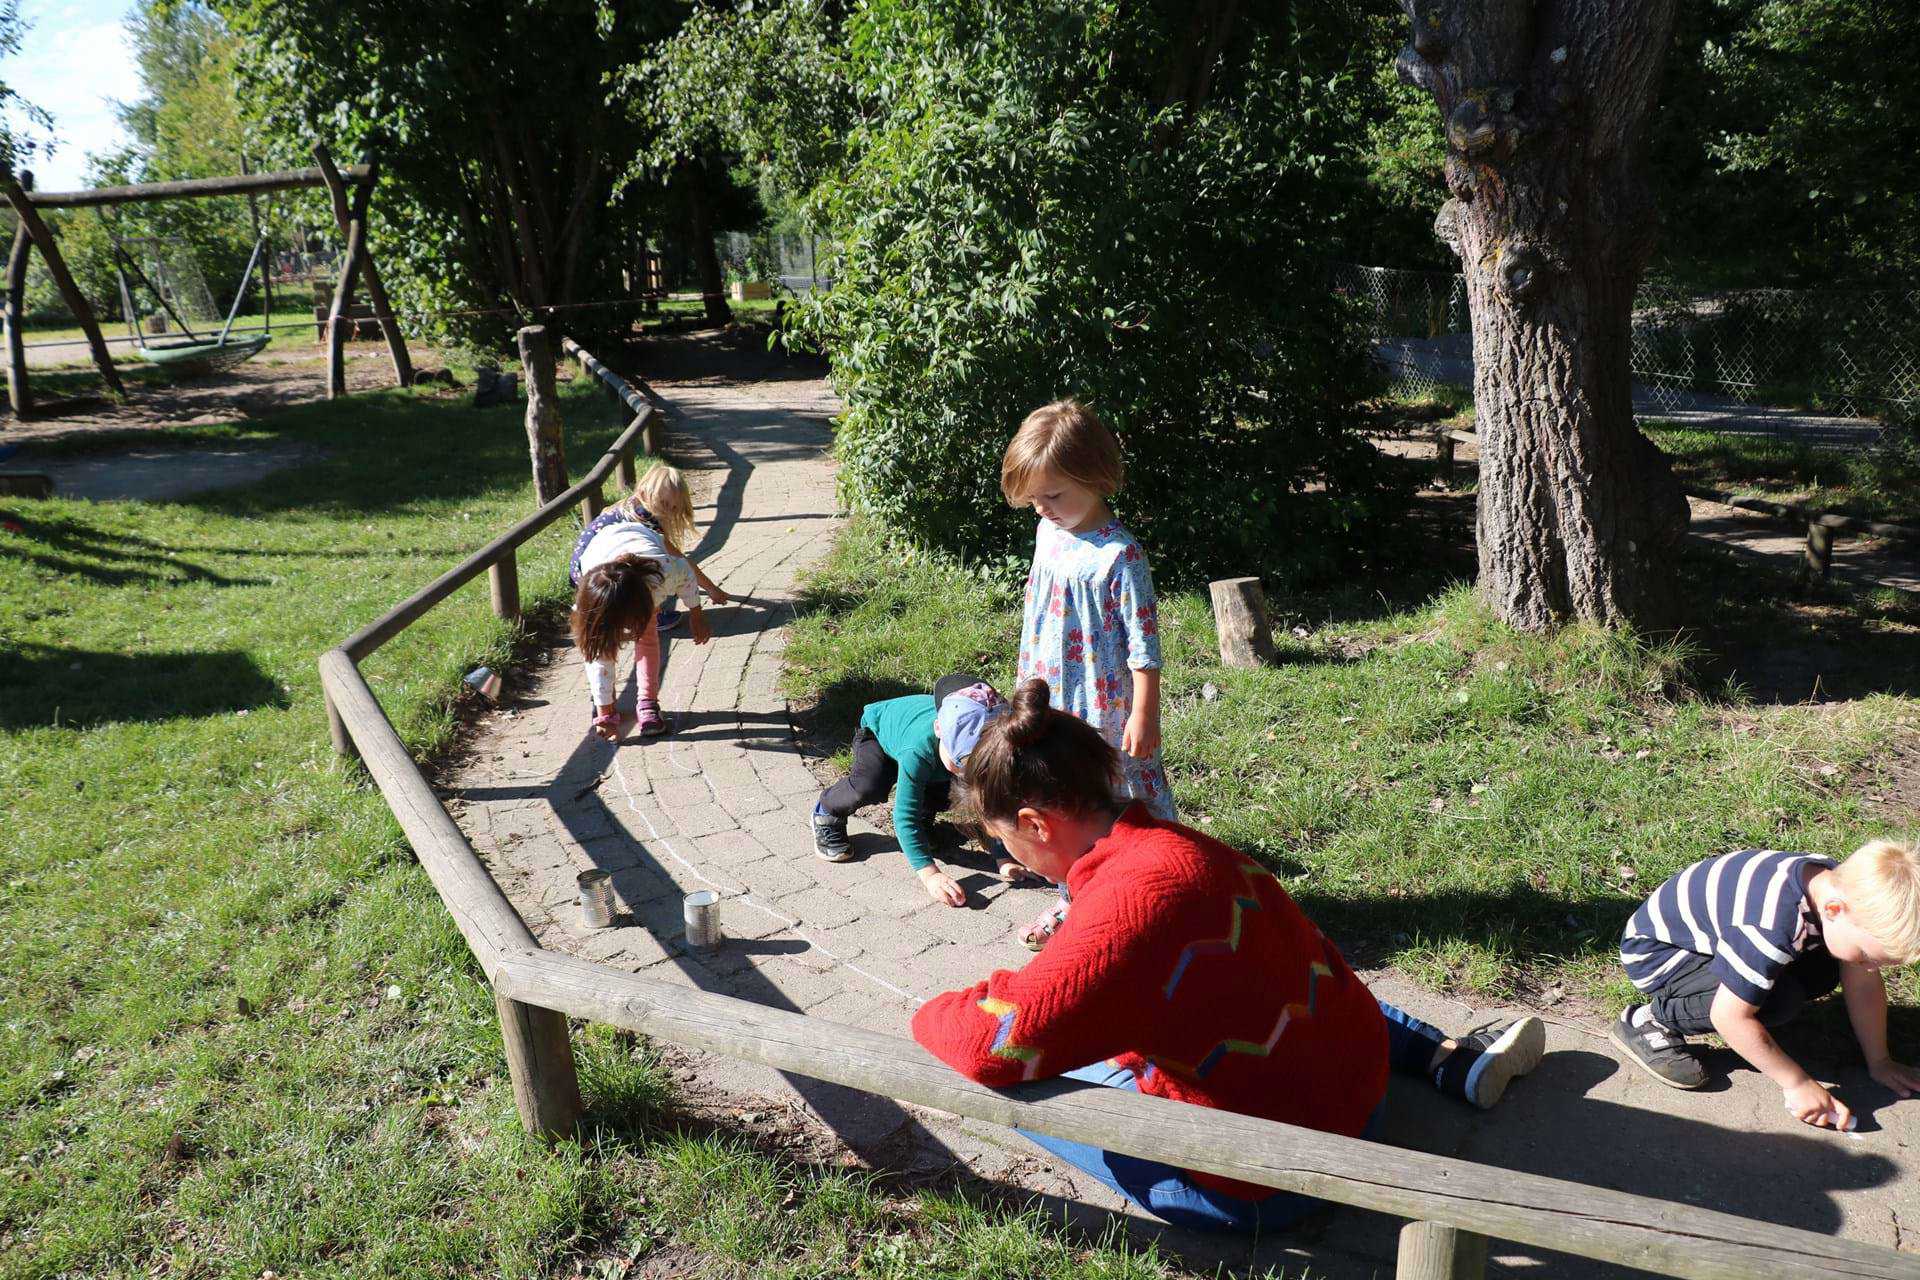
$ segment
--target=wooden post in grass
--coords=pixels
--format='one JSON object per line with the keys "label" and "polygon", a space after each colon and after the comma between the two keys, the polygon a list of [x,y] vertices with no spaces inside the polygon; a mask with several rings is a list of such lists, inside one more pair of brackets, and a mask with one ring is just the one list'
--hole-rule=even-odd
{"label": "wooden post in grass", "polygon": [[637,469],[635,451],[630,442],[621,449],[618,462],[618,474],[625,493],[631,494],[637,484]]}
{"label": "wooden post in grass", "polygon": [[1233,667],[1257,667],[1273,660],[1275,652],[1262,588],[1257,577],[1243,577],[1215,581],[1209,584],[1222,664]]}
{"label": "wooden post in grass", "polygon": [[489,582],[492,607],[496,616],[502,619],[512,620],[521,617],[521,606],[517,570],[517,553],[511,547],[489,567]]}
{"label": "wooden post in grass", "polygon": [[[7,378],[9,399],[15,418],[24,419],[31,413],[32,401],[25,356],[22,326],[24,306],[24,289],[32,245],[32,240],[23,223],[18,229],[11,250],[7,272],[4,319],[7,339]],[[20,180],[23,191],[31,191],[33,178],[31,172],[21,172]]]}
{"label": "wooden post in grass", "polygon": [[344,759],[351,760],[357,758],[358,753],[343,717],[332,697],[328,696],[324,700],[328,719],[330,740],[335,753]]}
{"label": "wooden post in grass", "polygon": [[592,522],[605,508],[603,484],[594,484],[588,488],[581,500],[580,506],[583,526]]}
{"label": "wooden post in grass", "polygon": [[365,229],[367,209],[373,184],[368,180],[356,189],[350,210],[343,261],[329,308],[328,328],[327,399],[341,398],[347,393],[344,372],[344,344],[347,334],[342,324],[352,325],[348,315],[356,277],[365,253]]}
{"label": "wooden post in grass", "polygon": [[1451,487],[1455,472],[1455,441],[1449,428],[1443,427],[1435,432],[1434,437],[1436,449],[1436,479],[1442,486]]}
{"label": "wooden post in grass", "polygon": [[[370,252],[365,252],[360,268],[364,278],[369,299],[388,346],[397,386],[408,386],[414,381],[410,357],[379,272]],[[315,144],[313,152],[330,194],[335,221],[342,235],[350,238],[353,215],[349,207],[344,184],[327,148],[322,144]],[[365,158],[367,174],[362,188],[370,193],[377,175],[377,159],[369,153]],[[365,205],[360,218],[365,221]]]}
{"label": "wooden post in grass", "polygon": [[517,1110],[526,1131],[549,1141],[572,1137],[583,1109],[565,1014],[527,1004],[496,994],[495,998]]}
{"label": "wooden post in grass", "polygon": [[62,298],[84,332],[94,360],[104,382],[115,396],[125,396],[125,388],[112,361],[91,307],[73,279],[49,227],[29,200],[21,181],[9,170],[0,169],[0,192],[15,211],[21,227],[40,250]]}
{"label": "wooden post in grass", "polygon": [[1480,1280],[1484,1275],[1489,1242],[1485,1236],[1434,1222],[1416,1221],[1404,1226],[1399,1235],[1395,1280]]}
{"label": "wooden post in grass", "polygon": [[1808,524],[1804,557],[1803,576],[1808,583],[1829,581],[1831,577],[1831,567],[1833,530],[1817,518],[1810,518]]}
{"label": "wooden post in grass", "polygon": [[517,344],[524,371],[527,392],[525,422],[536,493],[536,506],[543,506],[568,488],[562,421],[557,407],[554,352],[545,325],[532,325],[517,330]]}

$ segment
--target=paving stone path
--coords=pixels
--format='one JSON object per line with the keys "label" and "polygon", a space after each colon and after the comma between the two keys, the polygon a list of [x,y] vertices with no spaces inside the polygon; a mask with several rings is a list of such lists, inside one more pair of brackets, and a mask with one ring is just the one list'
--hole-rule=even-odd
{"label": "paving stone path", "polygon": [[[970,908],[950,909],[927,900],[888,836],[855,821],[856,861],[835,866],[812,857],[807,818],[822,781],[796,746],[778,680],[797,579],[825,552],[837,527],[827,418],[836,406],[821,382],[789,380],[654,382],[676,413],[669,454],[694,471],[705,539],[693,554],[739,603],[714,609],[714,641],[697,648],[679,630],[668,643],[661,703],[676,720],[670,737],[606,744],[590,736],[579,659],[563,639],[513,685],[513,695],[483,728],[468,759],[446,781],[450,807],[543,945],[679,983],[901,1036],[919,1001],[1027,960],[1015,933],[1048,902],[1047,891],[1001,885],[980,864],[966,871]],[[1895,1104],[1868,1082],[1849,1045],[1811,1051],[1870,1118],[1860,1138],[1815,1134],[1783,1116],[1777,1090],[1753,1072],[1736,1072],[1723,1091],[1681,1098],[1616,1060],[1604,1039],[1604,1012],[1561,1010],[1543,1067],[1491,1114],[1438,1101],[1416,1081],[1396,1081],[1382,1135],[1398,1144],[1893,1245],[1908,1243],[1900,1220],[1920,1221],[1920,1181],[1903,1177],[1920,1142],[1920,1103]],[[1102,1187],[1044,1159],[1012,1133],[720,1057],[678,1058],[693,1095],[757,1099],[732,1115],[789,1107],[853,1159],[909,1178],[966,1172],[1100,1231],[1119,1201]],[[1241,1274],[1309,1266],[1314,1275],[1361,1277],[1390,1274],[1397,1222],[1354,1210],[1317,1235],[1251,1241],[1158,1233],[1196,1271],[1223,1264]],[[1385,974],[1363,974],[1384,997],[1448,1028],[1463,1029],[1488,1014]],[[612,929],[581,930],[574,905],[576,873],[608,868],[626,913]],[[705,887],[720,893],[725,944],[697,953],[683,944],[682,894]],[[1568,1276],[1620,1275],[1620,1270],[1496,1243],[1496,1260]],[[1158,1232],[1134,1218],[1135,1234]]]}

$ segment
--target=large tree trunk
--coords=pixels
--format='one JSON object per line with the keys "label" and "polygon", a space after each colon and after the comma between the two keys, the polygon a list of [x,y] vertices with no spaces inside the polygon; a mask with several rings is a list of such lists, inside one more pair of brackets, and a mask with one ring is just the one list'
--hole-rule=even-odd
{"label": "large tree trunk", "polygon": [[1673,618],[1672,558],[1689,516],[1685,499],[1664,457],[1639,431],[1632,416],[1629,364],[1631,304],[1653,244],[1654,218],[1644,163],[1646,129],[1672,24],[1675,0],[1404,0],[1414,37],[1400,57],[1401,76],[1433,93],[1446,125],[1449,199],[1435,228],[1458,252],[1468,285],[1473,330],[1477,430],[1480,437],[1479,590],[1506,622],[1532,631],[1569,619],[1662,626]]}
{"label": "large tree trunk", "polygon": [[680,171],[687,214],[687,233],[691,241],[690,248],[700,275],[706,320],[711,324],[722,325],[731,321],[732,313],[724,292],[724,282],[716,249],[704,169],[698,161],[681,163]]}

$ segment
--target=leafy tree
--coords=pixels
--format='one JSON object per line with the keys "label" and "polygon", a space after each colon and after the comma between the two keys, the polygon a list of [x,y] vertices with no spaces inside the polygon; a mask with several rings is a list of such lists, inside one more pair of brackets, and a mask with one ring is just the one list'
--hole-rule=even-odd
{"label": "leafy tree", "polygon": [[[375,0],[343,6],[324,0],[216,0],[243,41],[242,66],[248,99],[278,138],[280,163],[301,163],[310,144],[324,141],[345,161],[371,145],[385,174],[373,221],[376,250],[403,309],[447,315],[441,331],[497,345],[520,317],[555,317],[574,333],[626,327],[620,312],[577,305],[607,298],[643,234],[640,200],[614,197],[614,185],[643,140],[623,112],[607,102],[608,74],[641,57],[679,22],[679,7],[666,3],[626,5],[605,13],[593,0],[558,0],[536,6],[439,0]],[[503,311],[509,315],[452,316],[455,311]]]}
{"label": "leafy tree", "polygon": [[[675,54],[706,65],[674,72],[678,82],[746,86],[708,99],[727,134],[798,190],[838,247],[833,288],[808,300],[800,323],[825,347],[847,407],[838,440],[853,499],[919,539],[973,556],[1016,553],[1031,539],[1032,517],[1006,508],[996,487],[1001,449],[1027,410],[1061,395],[1090,400],[1123,438],[1132,477],[1119,505],[1168,576],[1322,567],[1348,545],[1352,526],[1379,513],[1371,450],[1343,427],[1362,372],[1319,262],[1345,186],[1322,179],[1358,166],[1355,78],[1367,75],[1353,12],[1344,6],[1242,14],[1235,3],[1125,4],[1112,0],[869,0],[844,11],[800,2],[772,12],[754,5],[733,25],[697,18]],[[774,74],[751,52],[777,45],[802,51]]]}

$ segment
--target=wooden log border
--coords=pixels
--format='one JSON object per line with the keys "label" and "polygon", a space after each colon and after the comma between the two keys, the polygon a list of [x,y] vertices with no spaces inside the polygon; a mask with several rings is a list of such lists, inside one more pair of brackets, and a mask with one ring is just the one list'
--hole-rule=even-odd
{"label": "wooden log border", "polygon": [[523,1126],[552,1137],[570,1130],[580,1104],[564,1018],[577,1017],[949,1113],[1099,1145],[1103,1148],[1407,1218],[1415,1225],[1402,1236],[1403,1277],[1477,1276],[1484,1256],[1476,1237],[1505,1240],[1694,1280],[1786,1280],[1801,1277],[1920,1280],[1920,1256],[1694,1207],[1365,1141],[1124,1091],[1053,1079],[999,1092],[959,1076],[912,1041],[665,982],[542,949],[446,810],[397,735],[356,663],[598,488],[623,451],[659,410],[589,355],[582,362],[639,412],[634,422],[580,482],[318,660],[332,723],[360,754],[493,988]]}

